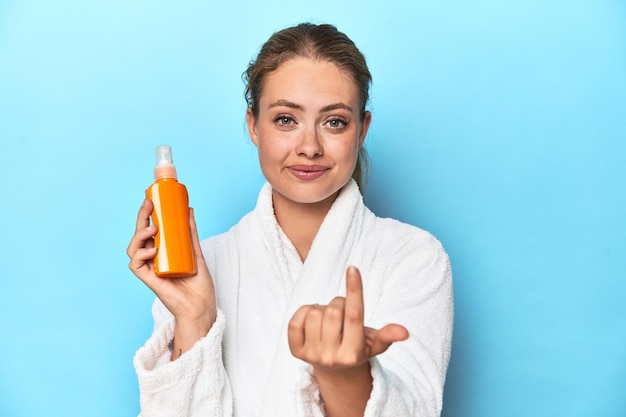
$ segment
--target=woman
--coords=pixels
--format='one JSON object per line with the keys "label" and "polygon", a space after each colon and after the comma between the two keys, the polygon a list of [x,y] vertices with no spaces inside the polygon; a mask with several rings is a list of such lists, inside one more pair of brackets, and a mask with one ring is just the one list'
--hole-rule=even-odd
{"label": "woman", "polygon": [[267,181],[259,196],[256,208],[228,232],[199,243],[192,209],[189,213],[199,274],[190,278],[162,279],[154,275],[152,260],[155,255],[152,239],[157,229],[148,222],[152,204],[146,199],[139,212],[136,231],[129,245],[130,269],[158,296],[154,306],[155,332],[135,356],[143,416],[439,416],[443,387],[450,351],[453,307],[449,260],[438,241],[421,229],[389,219],[378,218],[364,206],[360,190],[365,167],[363,143],[372,117],[366,109],[371,78],[364,58],[350,39],[330,25],[302,24],[273,34],[246,71],[247,126],[252,142],[257,146],[261,168]]}

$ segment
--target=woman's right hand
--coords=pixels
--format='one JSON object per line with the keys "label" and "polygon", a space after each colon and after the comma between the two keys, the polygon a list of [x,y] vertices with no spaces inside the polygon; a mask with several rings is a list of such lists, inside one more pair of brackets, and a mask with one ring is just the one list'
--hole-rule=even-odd
{"label": "woman's right hand", "polygon": [[147,198],[143,203],[138,214],[135,233],[131,240],[127,249],[127,253],[130,259],[129,269],[152,290],[170,312],[174,315],[176,322],[172,355],[172,360],[177,358],[192,347],[201,338],[206,336],[216,319],[216,299],[213,281],[203,256],[198,236],[193,210],[189,208],[189,221],[197,269],[197,274],[193,276],[184,278],[159,278],[154,271],[153,259],[156,255],[156,249],[154,245],[154,236],[157,230],[155,225],[150,225],[150,217],[153,207],[152,202]]}

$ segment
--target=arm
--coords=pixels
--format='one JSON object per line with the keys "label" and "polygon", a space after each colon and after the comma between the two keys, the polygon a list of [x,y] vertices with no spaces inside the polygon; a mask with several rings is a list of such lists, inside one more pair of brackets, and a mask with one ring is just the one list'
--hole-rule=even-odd
{"label": "arm", "polygon": [[[402,340],[399,334],[383,337],[387,344],[381,344],[378,355],[371,355],[368,361],[371,385],[362,374],[353,380],[360,384],[359,395],[352,395],[347,389],[352,385],[343,383],[344,391],[326,383],[314,356],[302,356],[293,349],[294,342],[319,338],[315,336],[309,339],[306,324],[301,324],[302,330],[294,335],[305,334],[305,339],[297,339],[290,333],[289,340],[293,355],[311,363],[320,395],[327,407],[335,401],[330,398],[336,394],[337,400],[348,408],[348,403],[352,403],[352,414],[369,417],[435,417],[440,415],[442,404],[443,388],[450,352],[452,329],[453,306],[451,273],[448,258],[438,242],[427,233],[411,234],[393,247],[393,252],[382,252],[379,259],[385,260],[368,269],[369,279],[365,294],[365,305],[369,307],[367,318],[368,325],[380,329],[377,333],[408,331],[410,337],[401,343],[386,345],[393,340]],[[325,310],[328,306],[305,306],[296,314],[306,318],[302,310]],[[365,410],[353,403],[352,398],[356,398],[359,405],[366,401]],[[363,326],[364,335],[373,330]],[[403,326],[387,325],[392,321]],[[327,414],[332,416],[333,411],[326,409]],[[308,326],[313,330],[319,326]],[[318,317],[326,315],[317,312]]]}
{"label": "arm", "polygon": [[156,255],[153,238],[156,232],[156,225],[150,225],[150,214],[152,210],[152,204],[150,200],[146,199],[139,210],[135,233],[127,249],[127,253],[130,259],[129,266],[130,270],[150,288],[174,316],[176,320],[172,360],[177,358],[192,347],[199,339],[207,334],[216,319],[216,306],[215,291],[211,275],[204,259],[198,238],[193,209],[189,210],[189,220],[194,251],[197,264],[197,274],[191,277],[183,278],[159,278],[154,271],[153,259]]}
{"label": "arm", "polygon": [[218,310],[217,318],[210,332],[174,362],[170,360],[170,346],[174,332],[175,323],[173,318],[168,320],[157,328],[145,345],[138,350],[134,359],[134,363],[138,378],[140,393],[141,416],[150,416],[214,416],[224,417],[232,415],[232,398],[228,377],[223,366],[221,342],[225,322],[223,314]]}
{"label": "arm", "polygon": [[[134,361],[139,381],[141,409],[144,416],[198,416],[202,415],[223,416],[232,416],[232,398],[228,379],[223,365],[221,343],[224,326],[224,317],[217,311],[213,282],[201,250],[192,210],[190,209],[190,225],[198,272],[196,276],[185,278],[160,278],[155,275],[152,260],[156,254],[152,238],[156,231],[155,226],[149,226],[149,218],[152,208],[151,202],[146,200],[139,211],[135,233],[127,250],[130,259],[129,268],[139,278],[157,295],[158,300],[155,304],[155,331],[144,347],[138,350]],[[166,310],[166,314],[158,314],[160,310]],[[156,316],[166,317],[164,322]]]}
{"label": "arm", "polygon": [[406,326],[412,336],[404,342],[391,346],[388,351],[372,360],[373,389],[364,416],[405,416],[438,417],[442,408],[443,390],[450,353],[453,319],[452,275],[448,258],[440,244],[430,235],[417,235],[409,244],[396,246],[396,256],[391,259],[386,269],[384,285],[376,290],[378,302],[366,297],[372,307],[368,320],[369,325],[376,327],[391,319]]}

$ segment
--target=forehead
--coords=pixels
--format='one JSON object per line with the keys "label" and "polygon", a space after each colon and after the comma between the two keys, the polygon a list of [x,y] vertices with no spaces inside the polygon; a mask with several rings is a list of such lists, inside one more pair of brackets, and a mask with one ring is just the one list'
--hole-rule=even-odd
{"label": "forehead", "polygon": [[261,107],[265,106],[278,100],[285,100],[302,105],[306,108],[314,107],[343,102],[354,108],[358,108],[359,95],[356,83],[352,75],[341,69],[335,64],[326,60],[316,60],[299,57],[285,61],[274,71],[268,74],[265,78],[260,100]]}

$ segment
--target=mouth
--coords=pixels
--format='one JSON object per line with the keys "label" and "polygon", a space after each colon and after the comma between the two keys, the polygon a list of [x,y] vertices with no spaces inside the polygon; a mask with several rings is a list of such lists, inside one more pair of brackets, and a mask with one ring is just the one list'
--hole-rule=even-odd
{"label": "mouth", "polygon": [[331,169],[325,166],[315,165],[293,165],[286,168],[292,175],[301,180],[313,180],[318,178],[322,176]]}
{"label": "mouth", "polygon": [[301,164],[299,165],[293,165],[288,167],[289,170],[294,170],[304,172],[313,172],[324,171],[328,170],[328,168],[324,166],[316,165],[307,165]]}

